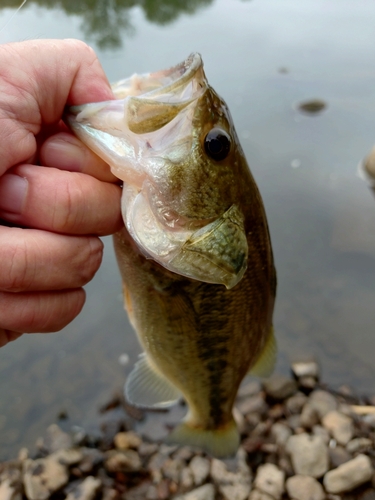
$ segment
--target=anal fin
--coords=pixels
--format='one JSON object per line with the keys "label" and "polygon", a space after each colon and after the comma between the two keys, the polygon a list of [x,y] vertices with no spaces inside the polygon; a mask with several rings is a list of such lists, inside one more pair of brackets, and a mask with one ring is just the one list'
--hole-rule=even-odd
{"label": "anal fin", "polygon": [[265,345],[258,359],[249,371],[249,374],[257,376],[264,378],[268,377],[272,374],[277,358],[277,346],[276,341],[274,335],[274,330],[272,326]]}
{"label": "anal fin", "polygon": [[126,381],[125,388],[125,396],[128,401],[135,406],[147,408],[165,408],[174,404],[180,399],[181,394],[177,388],[166,379],[160,372],[155,370],[151,365],[147,356],[144,352],[140,357]]}

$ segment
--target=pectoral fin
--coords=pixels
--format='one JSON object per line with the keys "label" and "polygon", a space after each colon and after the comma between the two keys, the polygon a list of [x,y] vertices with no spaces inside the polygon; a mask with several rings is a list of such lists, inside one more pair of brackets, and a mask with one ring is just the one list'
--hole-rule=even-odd
{"label": "pectoral fin", "polygon": [[136,364],[126,381],[125,388],[125,397],[132,405],[149,408],[165,408],[174,404],[178,401],[181,396],[180,392],[159,372],[152,367],[146,354],[142,354]]}
{"label": "pectoral fin", "polygon": [[263,350],[255,364],[249,371],[249,374],[265,378],[269,377],[272,373],[277,359],[277,345],[275,340],[273,327],[271,327],[271,330]]}

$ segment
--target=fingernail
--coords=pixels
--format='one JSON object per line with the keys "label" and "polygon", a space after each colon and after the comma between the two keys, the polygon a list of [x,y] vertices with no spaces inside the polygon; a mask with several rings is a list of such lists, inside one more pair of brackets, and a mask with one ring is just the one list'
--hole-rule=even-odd
{"label": "fingernail", "polygon": [[0,211],[15,214],[21,214],[25,204],[28,187],[28,182],[26,178],[11,174],[4,174],[0,179]]}
{"label": "fingernail", "polygon": [[50,140],[44,145],[43,160],[48,166],[52,166],[56,168],[74,172],[78,172],[82,171],[85,159],[85,152],[84,148],[77,144],[76,139],[71,137],[64,139],[58,138],[54,138]]}

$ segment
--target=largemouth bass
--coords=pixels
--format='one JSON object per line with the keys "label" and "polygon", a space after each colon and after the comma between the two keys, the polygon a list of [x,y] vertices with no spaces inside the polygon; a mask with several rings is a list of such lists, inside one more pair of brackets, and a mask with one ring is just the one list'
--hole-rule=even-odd
{"label": "largemouth bass", "polygon": [[125,388],[126,397],[132,404],[144,407],[159,408],[171,405],[183,397],[189,406],[185,421],[171,432],[168,441],[198,446],[214,456],[222,457],[234,454],[239,444],[239,434],[231,412],[238,388],[247,373],[266,375],[272,370],[276,355],[272,324],[276,279],[268,228],[262,201],[240,145],[226,104],[208,84],[200,55],[194,54],[172,69],[144,75],[135,75],[114,85],[116,100],[71,108],[66,120],[78,137],[109,164],[113,173],[123,181],[122,212],[126,227],[114,236],[115,249],[122,277],[125,307],[144,351],[127,380]]}

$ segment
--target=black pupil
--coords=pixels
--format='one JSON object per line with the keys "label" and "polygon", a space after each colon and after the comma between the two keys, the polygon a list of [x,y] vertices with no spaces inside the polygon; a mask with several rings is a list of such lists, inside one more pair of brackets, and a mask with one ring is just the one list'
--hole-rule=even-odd
{"label": "black pupil", "polygon": [[228,134],[223,130],[218,128],[213,128],[207,135],[205,139],[205,149],[207,154],[213,159],[218,161],[222,160],[227,157],[230,149],[230,138]]}

